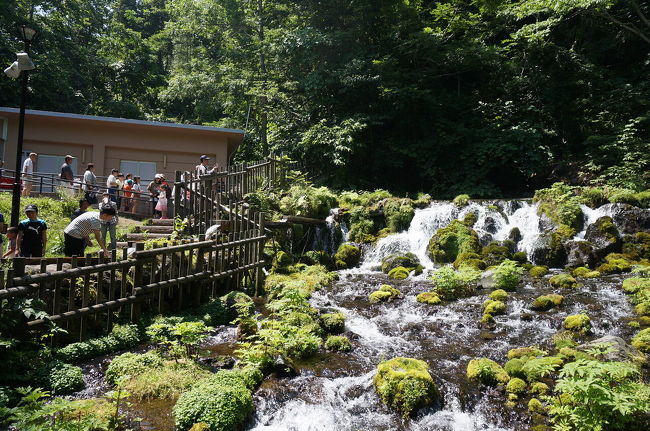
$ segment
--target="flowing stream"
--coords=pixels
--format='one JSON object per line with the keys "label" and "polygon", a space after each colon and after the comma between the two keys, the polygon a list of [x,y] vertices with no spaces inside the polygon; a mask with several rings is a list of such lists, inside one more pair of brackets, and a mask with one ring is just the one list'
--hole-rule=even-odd
{"label": "flowing stream", "polygon": [[[391,280],[378,271],[382,258],[394,253],[414,252],[429,271],[434,266],[426,254],[427,243],[436,230],[472,211],[477,215],[476,230],[483,244],[508,238],[512,228],[518,228],[522,236],[517,248],[532,257],[544,225],[535,206],[524,201],[472,203],[461,210],[450,202],[435,202],[428,208],[417,210],[408,230],[382,239],[366,252],[361,267],[340,272],[340,279],[329,289],[315,293],[311,301],[315,307],[341,311],[347,315],[346,332],[353,344],[353,352],[324,354],[302,365],[300,376],[289,379],[267,379],[255,395],[256,411],[248,430],[324,430],[452,430],[456,431],[525,429],[528,415],[519,409],[510,410],[503,408],[504,395],[496,390],[479,389],[466,381],[465,372],[468,361],[476,357],[487,357],[503,363],[510,348],[534,345],[549,346],[552,335],[561,329],[564,317],[584,311],[591,316],[594,328],[592,338],[613,335],[629,338],[633,332],[625,324],[634,313],[620,287],[621,277],[613,276],[584,281],[579,289],[564,291],[565,305],[556,311],[536,312],[529,308],[534,298],[553,291],[546,280],[536,281],[529,279],[507,299],[507,315],[496,317],[496,328],[490,332],[480,328],[482,305],[489,292],[440,306],[421,304],[415,301],[416,295],[432,288],[425,275],[401,281]],[[378,362],[398,356],[414,357],[426,361],[430,366],[443,397],[442,404],[423,409],[411,420],[403,421],[399,415],[384,406],[374,390],[372,379]],[[390,284],[399,289],[403,295],[392,303],[370,304],[367,296],[382,284]],[[609,215],[609,208],[585,209],[585,227],[603,215]],[[576,235],[584,239],[584,231]]]}

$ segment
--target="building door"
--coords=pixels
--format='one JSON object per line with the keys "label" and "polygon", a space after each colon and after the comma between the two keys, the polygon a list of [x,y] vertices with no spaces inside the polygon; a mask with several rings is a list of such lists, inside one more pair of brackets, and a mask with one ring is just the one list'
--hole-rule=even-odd
{"label": "building door", "polygon": [[130,173],[141,178],[141,182],[144,184],[153,180],[156,173],[156,163],[152,162],[132,161],[122,160],[120,163],[120,172],[126,175]]}

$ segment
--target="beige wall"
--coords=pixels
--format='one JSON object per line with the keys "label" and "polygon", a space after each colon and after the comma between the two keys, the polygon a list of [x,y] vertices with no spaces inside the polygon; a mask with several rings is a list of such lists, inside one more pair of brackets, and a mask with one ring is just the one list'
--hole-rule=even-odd
{"label": "beige wall", "polygon": [[[152,125],[111,123],[86,119],[54,118],[27,114],[25,123],[24,150],[51,155],[62,155],[70,154],[78,158],[78,175],[82,174],[87,163],[92,162],[96,165],[95,173],[100,176],[107,176],[111,168],[119,168],[120,160],[156,162],[158,172],[173,180],[175,170],[193,170],[201,154],[207,154],[212,158],[211,165],[216,162],[221,166],[226,166],[229,153],[229,143],[231,151],[241,139],[241,134],[218,131],[168,127]],[[0,116],[8,117],[7,138],[3,157],[5,169],[14,169],[18,126],[18,113],[0,113]]]}

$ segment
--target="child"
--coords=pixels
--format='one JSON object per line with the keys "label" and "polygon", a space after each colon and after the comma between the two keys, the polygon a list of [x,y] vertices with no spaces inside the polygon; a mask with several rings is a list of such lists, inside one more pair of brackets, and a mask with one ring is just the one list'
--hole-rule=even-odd
{"label": "child", "polygon": [[16,240],[18,232],[18,227],[9,227],[6,233],[6,237],[8,241],[7,250],[2,256],[2,258],[11,258],[16,257]]}
{"label": "child", "polygon": [[20,222],[18,226],[17,245],[17,253],[23,257],[42,257],[46,249],[47,241],[47,225],[45,221],[38,218],[38,207],[34,203],[26,206],[25,213],[28,218]]}
{"label": "child", "polygon": [[132,192],[134,183],[132,179],[127,179],[125,182],[123,189],[124,191],[124,211],[130,211],[132,206],[132,198],[133,194]]}
{"label": "child", "polygon": [[166,192],[162,187],[159,191],[158,197],[158,201],[156,205],[155,210],[160,212],[161,214],[161,219],[167,219],[167,199]]}

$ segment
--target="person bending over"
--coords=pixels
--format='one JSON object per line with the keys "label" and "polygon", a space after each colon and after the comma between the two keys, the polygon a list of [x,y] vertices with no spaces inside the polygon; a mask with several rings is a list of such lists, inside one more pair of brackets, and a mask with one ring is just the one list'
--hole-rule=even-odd
{"label": "person bending over", "polygon": [[64,230],[64,252],[66,256],[83,256],[85,251],[86,246],[91,244],[90,234],[93,233],[98,243],[102,249],[107,258],[110,254],[101,235],[101,225],[110,221],[116,214],[115,208],[110,207],[104,207],[99,213],[95,212],[87,212],[73,219]]}

